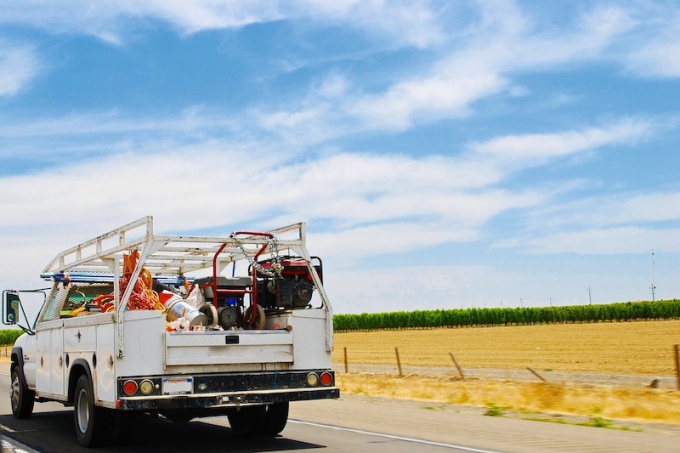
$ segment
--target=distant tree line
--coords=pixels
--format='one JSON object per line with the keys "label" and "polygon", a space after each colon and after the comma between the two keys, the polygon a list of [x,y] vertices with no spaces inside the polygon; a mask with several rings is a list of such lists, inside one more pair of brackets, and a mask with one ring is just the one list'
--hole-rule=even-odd
{"label": "distant tree line", "polygon": [[[590,305],[510,308],[479,308],[424,310],[353,314],[335,314],[333,322],[335,331],[359,331],[403,329],[501,326],[547,324],[615,322],[680,319],[680,300],[674,299],[652,302],[648,301]],[[16,329],[0,329],[0,345],[11,345],[23,331]]]}
{"label": "distant tree line", "polygon": [[20,335],[24,333],[24,330],[14,329],[4,329],[0,331],[0,345],[12,345]]}
{"label": "distant tree line", "polygon": [[361,331],[399,329],[471,327],[577,323],[621,322],[656,320],[680,319],[680,299],[651,302],[647,301],[591,305],[512,308],[478,308],[402,311],[381,313],[339,314],[334,315],[334,331]]}

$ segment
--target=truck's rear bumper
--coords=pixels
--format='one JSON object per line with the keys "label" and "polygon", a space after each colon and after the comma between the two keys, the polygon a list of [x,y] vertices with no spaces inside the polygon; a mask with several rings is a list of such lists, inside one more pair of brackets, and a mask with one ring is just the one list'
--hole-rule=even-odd
{"label": "truck's rear bumper", "polygon": [[281,402],[339,398],[339,391],[337,387],[323,389],[305,390],[301,389],[293,390],[278,390],[260,391],[213,395],[190,395],[153,397],[121,398],[120,403],[117,407],[124,410],[155,411],[182,409],[215,409],[258,404],[268,404]]}
{"label": "truck's rear bumper", "polygon": [[[260,404],[268,404],[291,401],[339,398],[339,389],[335,386],[334,373],[330,370],[307,370],[301,371],[214,374],[208,375],[161,377],[145,377],[123,378],[118,380],[118,399],[115,406],[121,410],[152,411],[160,411],[178,409],[215,409]],[[125,384],[134,381],[141,389],[143,381],[150,381],[155,389],[150,394],[142,395],[140,391],[130,396],[125,395]],[[180,381],[186,387],[181,394],[165,394],[167,380]],[[309,379],[309,375],[315,375],[317,379]],[[323,374],[326,380],[318,379]]]}

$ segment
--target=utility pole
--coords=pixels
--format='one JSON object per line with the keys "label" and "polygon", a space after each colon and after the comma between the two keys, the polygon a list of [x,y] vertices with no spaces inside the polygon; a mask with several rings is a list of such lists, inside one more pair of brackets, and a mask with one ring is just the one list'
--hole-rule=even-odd
{"label": "utility pole", "polygon": [[651,249],[651,258],[650,256],[651,264],[651,285],[650,290],[651,288],[652,302],[656,301],[655,300],[655,293],[656,287],[654,282],[655,280],[654,259],[654,251],[655,250]]}
{"label": "utility pole", "polygon": [[592,305],[592,288],[589,286],[587,290],[588,291],[589,299],[589,304]]}

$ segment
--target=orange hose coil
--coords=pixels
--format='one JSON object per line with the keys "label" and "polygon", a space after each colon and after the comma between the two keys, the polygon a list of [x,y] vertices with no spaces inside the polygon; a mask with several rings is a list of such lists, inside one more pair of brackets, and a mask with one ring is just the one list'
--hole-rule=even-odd
{"label": "orange hose coil", "polygon": [[[127,306],[128,310],[165,310],[159,299],[158,293],[152,290],[153,282],[151,272],[147,269],[143,267],[137,280],[135,282]],[[135,250],[123,256],[123,274],[120,280],[120,295],[124,294],[127,288],[140,256],[139,251]],[[114,298],[114,294],[106,294],[95,297],[92,302],[97,304],[103,313],[115,310],[113,303]]]}

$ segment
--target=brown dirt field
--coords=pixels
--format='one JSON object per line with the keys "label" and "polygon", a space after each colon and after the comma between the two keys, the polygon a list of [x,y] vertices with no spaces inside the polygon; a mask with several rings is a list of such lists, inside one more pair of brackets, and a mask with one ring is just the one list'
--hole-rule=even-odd
{"label": "brown dirt field", "polygon": [[[336,333],[333,358],[337,381],[342,391],[351,394],[469,405],[482,407],[492,405],[521,413],[544,413],[647,422],[680,424],[680,392],[675,389],[675,369],[673,345],[680,343],[680,321],[646,322],[419,330]],[[579,377],[572,380],[544,383],[528,374],[525,367],[531,367],[542,374]],[[450,351],[466,373],[484,368],[484,373],[461,380],[451,361]],[[639,380],[620,380],[615,378],[641,375],[646,385],[655,377],[663,377],[664,386],[650,389]],[[610,377],[615,384],[590,383],[587,378],[592,375]],[[399,348],[400,357],[405,376],[401,377],[397,374],[395,347]],[[522,370],[531,378],[518,380],[511,377],[514,370]],[[344,347],[347,351],[350,373],[344,373]]]}

